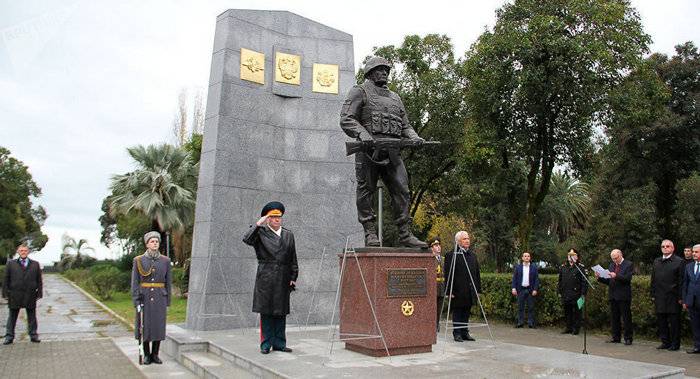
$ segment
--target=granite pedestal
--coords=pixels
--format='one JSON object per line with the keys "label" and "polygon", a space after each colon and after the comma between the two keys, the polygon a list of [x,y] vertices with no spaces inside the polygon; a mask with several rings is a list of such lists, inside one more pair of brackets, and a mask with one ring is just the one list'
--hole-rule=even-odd
{"label": "granite pedestal", "polygon": [[[347,254],[341,287],[340,310],[340,339],[360,334],[375,335],[383,334],[390,355],[397,355],[430,352],[436,341],[436,287],[435,258],[425,250],[405,248],[362,248],[356,250],[357,261],[352,254]],[[386,356],[387,352],[381,338],[368,338],[344,341],[346,349],[372,356]],[[368,300],[358,266],[358,261],[370,296]],[[369,301],[371,301],[378,321],[378,328],[373,316]]]}

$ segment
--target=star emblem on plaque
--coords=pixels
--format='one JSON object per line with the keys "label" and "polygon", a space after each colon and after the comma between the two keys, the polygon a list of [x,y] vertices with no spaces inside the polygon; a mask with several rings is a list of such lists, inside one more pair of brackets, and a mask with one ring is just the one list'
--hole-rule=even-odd
{"label": "star emblem on plaque", "polygon": [[411,316],[414,312],[414,304],[409,300],[405,300],[401,305],[401,310],[404,316]]}

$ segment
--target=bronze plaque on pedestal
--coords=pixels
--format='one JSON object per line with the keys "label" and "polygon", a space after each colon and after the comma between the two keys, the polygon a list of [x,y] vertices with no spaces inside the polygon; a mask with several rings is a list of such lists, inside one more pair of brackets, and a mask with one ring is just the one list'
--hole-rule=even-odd
{"label": "bronze plaque on pedestal", "polygon": [[427,269],[387,269],[387,297],[391,298],[400,297],[423,297],[427,296]]}

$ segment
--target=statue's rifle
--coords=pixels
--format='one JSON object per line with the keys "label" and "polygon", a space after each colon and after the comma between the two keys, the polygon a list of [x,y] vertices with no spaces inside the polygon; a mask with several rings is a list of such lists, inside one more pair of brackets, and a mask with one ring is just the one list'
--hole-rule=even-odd
{"label": "statue's rifle", "polygon": [[368,141],[346,141],[346,155],[348,156],[362,152],[368,153],[372,152],[371,157],[372,161],[379,163],[384,163],[378,161],[380,151],[397,150],[408,148],[415,148],[433,146],[438,146],[442,143],[439,141],[426,141],[418,139],[403,139],[381,138],[375,138],[374,140]]}

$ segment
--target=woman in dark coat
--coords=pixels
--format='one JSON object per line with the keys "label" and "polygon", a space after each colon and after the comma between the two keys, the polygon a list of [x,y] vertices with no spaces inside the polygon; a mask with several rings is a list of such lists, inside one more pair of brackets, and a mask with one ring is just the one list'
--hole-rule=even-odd
{"label": "woman in dark coat", "polygon": [[[156,232],[149,232],[143,238],[148,250],[143,254],[134,258],[133,262],[131,283],[132,299],[134,306],[142,305],[143,313],[143,336],[144,364],[154,363],[159,364],[163,363],[158,357],[160,343],[165,337],[167,313],[167,308],[171,302],[171,295],[172,279],[170,259],[160,254],[158,250],[160,243],[160,234]],[[139,340],[140,318],[137,311],[135,325],[135,336]]]}
{"label": "woman in dark coat", "polygon": [[260,345],[261,353],[268,354],[272,350],[287,352],[292,352],[290,348],[286,347],[285,329],[286,325],[286,315],[290,313],[290,291],[293,291],[298,274],[298,269],[294,236],[292,232],[285,228],[281,228],[281,217],[284,212],[284,205],[278,202],[270,202],[262,210],[261,217],[246,233],[243,238],[243,242],[254,248],[258,262],[253,301],[253,312],[260,313],[261,317],[262,340]]}

